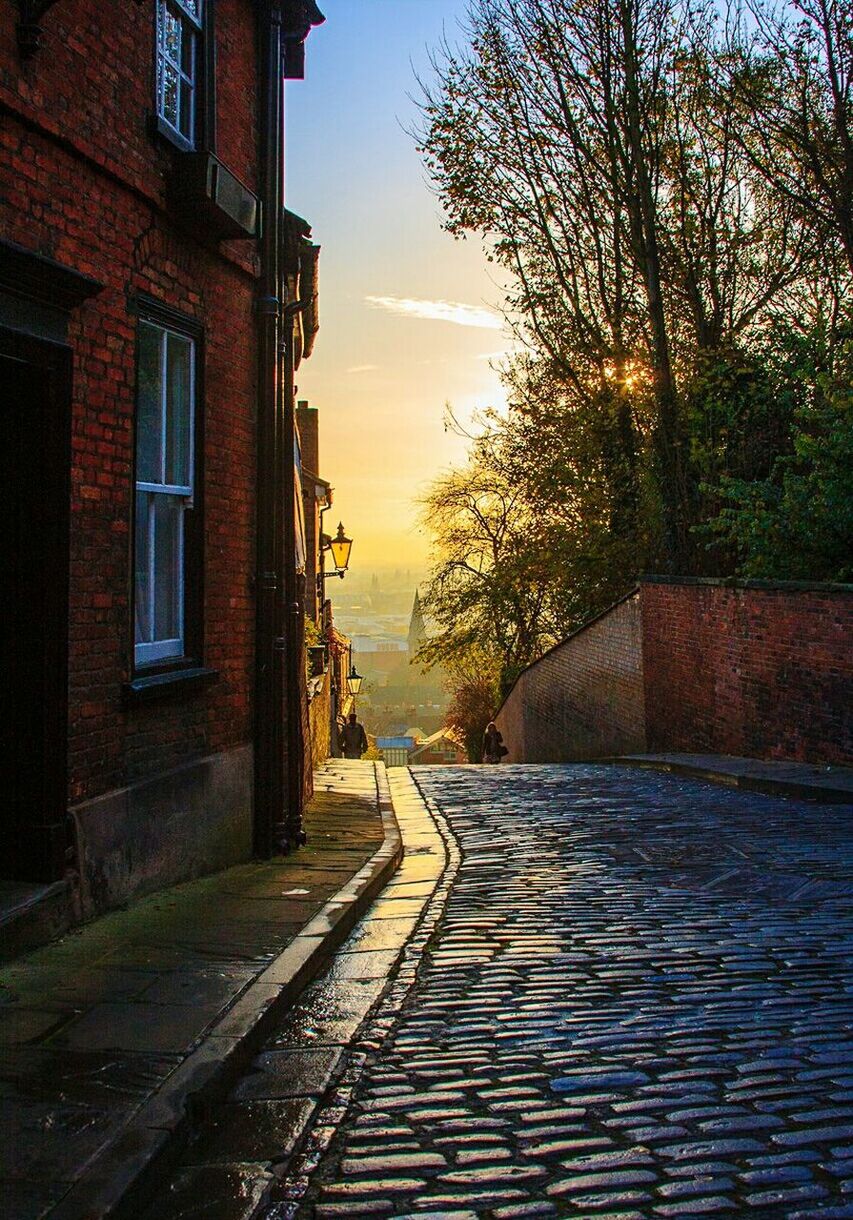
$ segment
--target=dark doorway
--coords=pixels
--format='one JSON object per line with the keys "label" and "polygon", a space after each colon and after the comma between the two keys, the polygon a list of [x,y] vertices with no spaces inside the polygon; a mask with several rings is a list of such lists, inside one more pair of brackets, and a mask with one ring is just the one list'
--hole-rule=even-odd
{"label": "dark doorway", "polygon": [[69,508],[71,370],[70,349],[0,328],[0,481],[6,502],[0,538],[0,565],[3,609],[0,660],[2,715],[0,719],[0,790],[2,794],[3,850],[0,854],[0,877],[11,880],[47,882],[60,879],[65,869]]}

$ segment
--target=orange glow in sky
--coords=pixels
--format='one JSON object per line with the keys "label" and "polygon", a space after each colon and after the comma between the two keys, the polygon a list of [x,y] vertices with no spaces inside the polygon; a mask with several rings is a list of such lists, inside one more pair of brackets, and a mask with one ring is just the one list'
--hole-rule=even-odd
{"label": "orange glow in sky", "polygon": [[457,22],[464,14],[464,0],[321,0],[326,23],[312,32],[307,45],[306,81],[287,84],[288,169],[287,206],[312,223],[314,240],[320,243],[320,332],[312,358],[298,372],[298,396],[320,409],[322,475],[335,487],[334,520],[342,519],[354,543],[352,565],[422,567],[427,558],[427,536],[416,525],[418,495],[439,472],[464,457],[464,442],[443,427],[445,402],[463,422],[478,408],[503,405],[505,397],[492,363],[501,357],[509,342],[495,308],[501,296],[477,241],[457,242],[441,229],[441,205],[431,190],[414,141],[405,131],[417,122],[415,71],[429,73],[427,47],[436,47],[444,31],[458,41]]}

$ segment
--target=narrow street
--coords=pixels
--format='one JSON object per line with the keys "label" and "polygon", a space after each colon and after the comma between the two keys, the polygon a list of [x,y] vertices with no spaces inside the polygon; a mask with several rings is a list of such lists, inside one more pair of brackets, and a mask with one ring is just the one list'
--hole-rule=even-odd
{"label": "narrow street", "polygon": [[[772,1216],[853,1217],[853,1010],[848,963],[853,950],[849,820],[844,809],[729,791],[709,784],[617,768],[578,766],[417,769],[415,775],[450,848],[446,873],[433,895],[437,835],[426,815],[401,821],[408,854],[403,869],[353,936],[326,979],[316,984],[231,1099],[228,1121],[193,1152],[150,1215],[253,1215],[215,1189],[227,1166],[245,1201],[248,1161],[274,1183],[263,1216],[407,1215],[478,1216],[576,1215],[673,1216],[735,1212]],[[289,1162],[274,1130],[251,1132],[250,1098],[294,1106],[311,1091],[321,1099],[304,1151]],[[308,1044],[326,1073],[309,1088],[304,1052],[300,1071],[281,1071],[288,1047],[294,1063]],[[376,999],[404,941],[402,969],[359,1034],[356,1015]],[[206,1184],[208,1211],[196,1211]]]}

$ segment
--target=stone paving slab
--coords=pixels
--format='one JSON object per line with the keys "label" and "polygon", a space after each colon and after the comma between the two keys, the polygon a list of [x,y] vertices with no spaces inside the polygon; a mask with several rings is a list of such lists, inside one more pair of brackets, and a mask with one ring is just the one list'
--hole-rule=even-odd
{"label": "stone paving slab", "polygon": [[242,866],[163,892],[96,921],[0,968],[0,1102],[3,1139],[0,1149],[0,1211],[19,1220],[49,1215],[70,1220],[117,1214],[127,1189],[186,1135],[189,1109],[229,1086],[279,1011],[292,1004],[305,984],[320,970],[398,863],[401,849],[382,767],[335,760],[317,774],[317,793],[306,817],[309,844],[291,857]]}
{"label": "stone paving slab", "polygon": [[621,765],[642,767],[695,777],[748,790],[834,804],[853,804],[853,767],[811,764],[784,760],[762,760],[729,755],[669,753],[628,755],[609,760]]}
{"label": "stone paving slab", "polygon": [[[300,1192],[341,1118],[369,1046],[375,1045],[390,1021],[386,1005],[395,1011],[414,980],[416,958],[435,926],[426,916],[437,893],[440,907],[446,897],[448,864],[445,842],[407,771],[396,769],[387,774],[405,853],[400,868],[342,947],[326,974],[312,983],[274,1031],[224,1105],[214,1109],[209,1122],[198,1130],[179,1167],[157,1192],[143,1220],[178,1220],[211,1215],[227,1220],[246,1220],[260,1214],[279,1191]],[[398,893],[408,894],[406,918],[386,917],[385,910]],[[361,1214],[357,1202],[347,1196],[348,1214]],[[395,1176],[395,1189],[404,1189]]]}

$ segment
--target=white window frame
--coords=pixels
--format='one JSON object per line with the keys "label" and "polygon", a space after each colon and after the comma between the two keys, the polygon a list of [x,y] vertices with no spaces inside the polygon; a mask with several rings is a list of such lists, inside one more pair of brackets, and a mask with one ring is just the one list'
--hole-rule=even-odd
{"label": "white window frame", "polygon": [[[196,123],[200,54],[200,45],[204,30],[205,0],[198,0],[199,16],[194,15],[181,0],[156,0],[156,64],[157,86],[157,116],[179,140],[186,142],[191,148],[196,146]],[[182,64],[175,61],[168,53],[165,42],[165,16],[167,12],[182,24],[182,38],[191,38],[191,75],[185,72]],[[178,121],[177,126],[166,113],[165,100],[166,78],[165,65],[171,66],[178,75],[179,82],[177,99]],[[181,81],[188,87],[190,111],[186,132],[181,130],[182,104]]]}
{"label": "white window frame", "polygon": [[[186,579],[185,511],[193,507],[195,459],[196,381],[197,344],[192,336],[155,320],[142,317],[138,325],[153,328],[160,335],[160,431],[159,464],[165,478],[168,437],[168,347],[170,335],[189,347],[189,398],[187,456],[188,484],[158,483],[136,480],[136,492],[146,495],[148,552],[148,618],[153,636],[156,619],[156,546],[155,539],[156,499],[158,495],[182,498],[184,502],[178,520],[178,537],[176,561],[177,583],[174,591],[178,614],[178,636],[169,639],[134,642],[134,660],[137,668],[163,661],[182,660],[185,655]],[[134,636],[136,629],[136,611],[135,600],[138,595],[134,579]],[[136,437],[136,450],[138,455],[140,438]],[[135,497],[134,510],[138,514],[138,505]]]}

